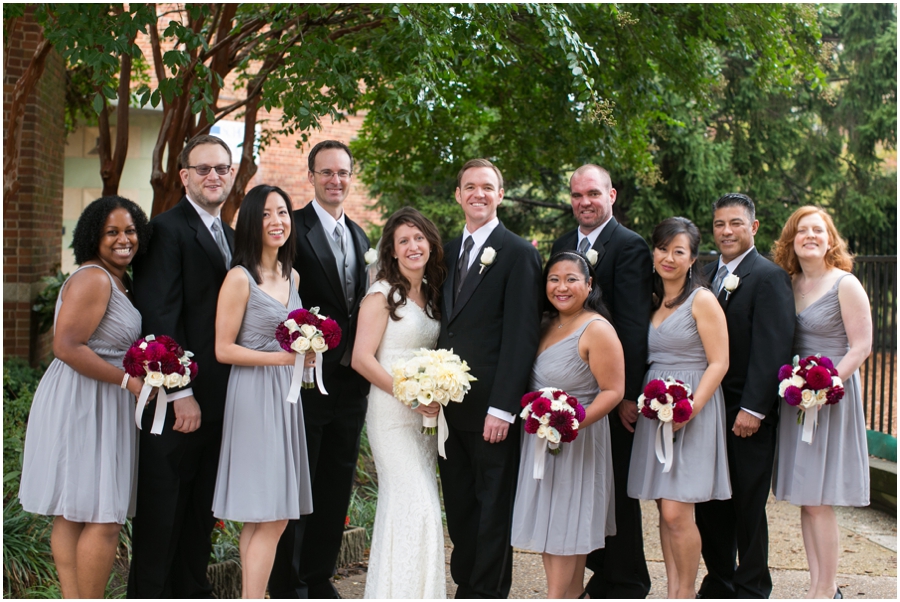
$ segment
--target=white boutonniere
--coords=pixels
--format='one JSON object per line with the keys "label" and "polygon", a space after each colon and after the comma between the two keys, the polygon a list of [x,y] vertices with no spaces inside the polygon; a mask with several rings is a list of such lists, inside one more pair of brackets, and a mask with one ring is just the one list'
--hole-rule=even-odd
{"label": "white boutonniere", "polygon": [[364,255],[364,259],[367,266],[372,265],[377,259],[377,253],[375,249],[369,248]]}
{"label": "white boutonniere", "polygon": [[480,262],[480,267],[479,274],[481,274],[485,268],[493,263],[496,257],[496,251],[491,247],[485,247],[481,253]]}
{"label": "white boutonniere", "polygon": [[586,254],[587,259],[592,266],[596,266],[598,259],[598,252],[594,249],[589,249]]}
{"label": "white boutonniere", "polygon": [[726,292],[726,301],[730,295],[739,285],[740,279],[737,275],[732,273],[727,276],[723,281],[723,288]]}

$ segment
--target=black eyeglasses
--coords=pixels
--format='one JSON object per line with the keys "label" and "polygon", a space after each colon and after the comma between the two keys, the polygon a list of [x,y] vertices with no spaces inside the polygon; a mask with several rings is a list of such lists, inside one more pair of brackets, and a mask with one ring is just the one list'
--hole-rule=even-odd
{"label": "black eyeglasses", "polygon": [[209,174],[211,170],[215,170],[218,175],[223,176],[228,174],[231,169],[231,165],[219,165],[212,167],[204,165],[199,166],[187,166],[186,169],[194,169],[199,176],[205,176]]}
{"label": "black eyeglasses", "polygon": [[347,180],[353,175],[352,172],[346,170],[342,170],[335,172],[328,170],[317,171],[313,170],[313,173],[319,175],[326,180],[331,180],[336,174],[340,180]]}

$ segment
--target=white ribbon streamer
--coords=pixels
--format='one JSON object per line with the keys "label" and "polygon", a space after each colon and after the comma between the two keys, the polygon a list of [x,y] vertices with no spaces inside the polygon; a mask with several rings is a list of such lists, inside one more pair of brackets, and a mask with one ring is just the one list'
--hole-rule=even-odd
{"label": "white ribbon streamer", "polygon": [[295,353],[294,366],[290,388],[287,397],[286,401],[295,405],[299,399],[303,380],[303,366],[305,354]]}
{"label": "white ribbon streamer", "polygon": [[802,435],[801,440],[807,444],[811,444],[813,439],[815,429],[817,425],[818,405],[816,405],[804,412]]}
{"label": "white ribbon streamer", "polygon": [[674,452],[673,429],[672,422],[664,422],[660,421],[655,436],[655,452],[658,460],[664,464],[664,468],[663,473],[669,473],[672,467],[674,456]]}
{"label": "white ribbon streamer", "polygon": [[[167,405],[169,401],[164,387],[159,387],[157,396],[153,422],[151,428],[151,433],[158,435],[162,432],[165,420]],[[154,388],[144,381],[137,403],[135,413],[135,421],[138,429],[141,430],[142,415],[150,394]]]}
{"label": "white ribbon streamer", "polygon": [[448,425],[444,413],[444,406],[439,403],[439,412],[437,417],[431,417],[423,416],[423,427],[430,428],[437,426],[437,431],[438,453],[442,458],[446,459],[445,442],[449,435]]}
{"label": "white ribbon streamer", "polygon": [[533,478],[537,480],[542,480],[544,473],[546,455],[548,455],[548,443],[546,439],[535,436],[534,463],[533,474]]}
{"label": "white ribbon streamer", "polygon": [[322,395],[328,395],[328,392],[324,389],[323,372],[323,356],[322,352],[316,352],[315,357],[315,373],[317,385],[319,390]]}

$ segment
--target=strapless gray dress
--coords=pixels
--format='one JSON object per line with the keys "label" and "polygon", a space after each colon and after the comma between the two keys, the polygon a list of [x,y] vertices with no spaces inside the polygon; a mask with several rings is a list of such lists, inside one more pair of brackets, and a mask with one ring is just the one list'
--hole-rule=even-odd
{"label": "strapless gray dress", "polygon": [[[136,488],[137,430],[134,420],[135,396],[117,384],[101,382],[83,375],[58,359],[54,359],[45,373],[34,395],[27,427],[19,497],[25,511],[46,515],[61,516],[70,521],[96,523],[124,523],[126,518],[134,514]],[[73,273],[90,268],[101,269],[109,276],[112,290],[104,316],[86,345],[105,361],[121,369],[125,353],[141,334],[141,316],[126,295],[120,291],[107,271],[97,265],[83,265]],[[62,304],[62,290],[54,310],[57,317]]]}
{"label": "strapless gray dress", "polygon": [[[697,503],[712,500],[730,499],[731,493],[725,438],[725,410],[722,389],[718,387],[712,397],[692,420],[675,434],[673,465],[669,473],[663,473],[664,466],[655,455],[655,435],[659,422],[639,414],[635,432],[627,489],[629,497],[646,500],[665,499],[689,503]],[[695,391],[708,365],[706,355],[691,308],[694,299],[699,289],[695,289],[686,301],[656,328],[651,323],[648,336],[648,357],[649,369],[643,383],[671,376],[688,384]]]}
{"label": "strapless gray dress", "polygon": [[[860,378],[858,370],[843,382],[845,394],[840,403],[819,407],[818,420],[812,443],[808,444],[801,441],[802,426],[797,424],[798,409],[781,400],[773,488],[776,499],[785,500],[798,506],[865,506],[869,504],[869,473],[866,428],[860,392]],[[818,354],[829,357],[836,366],[850,348],[842,320],[837,285],[846,275],[841,277],[829,291],[802,311],[797,317],[794,341],[794,353],[803,357]]]}
{"label": "strapless gray dress", "polygon": [[[292,378],[293,366],[236,366],[231,369],[226,396],[222,442],[212,510],[216,518],[255,523],[298,518],[313,511],[306,441],[301,399],[295,405],[286,401]],[[236,343],[249,349],[269,352],[282,350],[275,337],[276,327],[287,318],[289,312],[303,307],[292,277],[287,307],[260,289],[250,274],[243,268],[249,280],[250,294]]]}
{"label": "strapless gray dress", "polygon": [[[533,472],[536,434],[522,433],[521,458],[513,516],[511,544],[516,548],[557,555],[585,554],[605,546],[605,536],[616,535],[613,472],[608,418],[604,417],[580,431],[574,441],[562,445],[559,455],[546,454],[543,479],[533,479]],[[551,346],[538,355],[533,366],[529,391],[551,386],[562,390],[577,398],[586,409],[601,390],[588,365],[578,355],[578,341],[592,319],[571,335]]]}

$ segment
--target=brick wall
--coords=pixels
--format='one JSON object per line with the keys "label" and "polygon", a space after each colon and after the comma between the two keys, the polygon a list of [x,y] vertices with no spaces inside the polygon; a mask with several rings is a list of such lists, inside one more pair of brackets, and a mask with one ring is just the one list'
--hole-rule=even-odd
{"label": "brick wall", "polygon": [[[53,274],[60,261],[60,238],[63,196],[63,163],[65,139],[64,104],[65,75],[63,61],[55,51],[46,60],[44,73],[27,104],[22,133],[19,178],[21,186],[18,192],[6,201],[3,228],[3,357],[21,356],[36,364],[51,352],[52,334],[37,335],[31,308],[44,276]],[[20,22],[9,43],[9,59],[3,76],[4,96],[4,123],[6,123],[14,84],[25,69],[41,37],[40,28],[26,16]]]}

